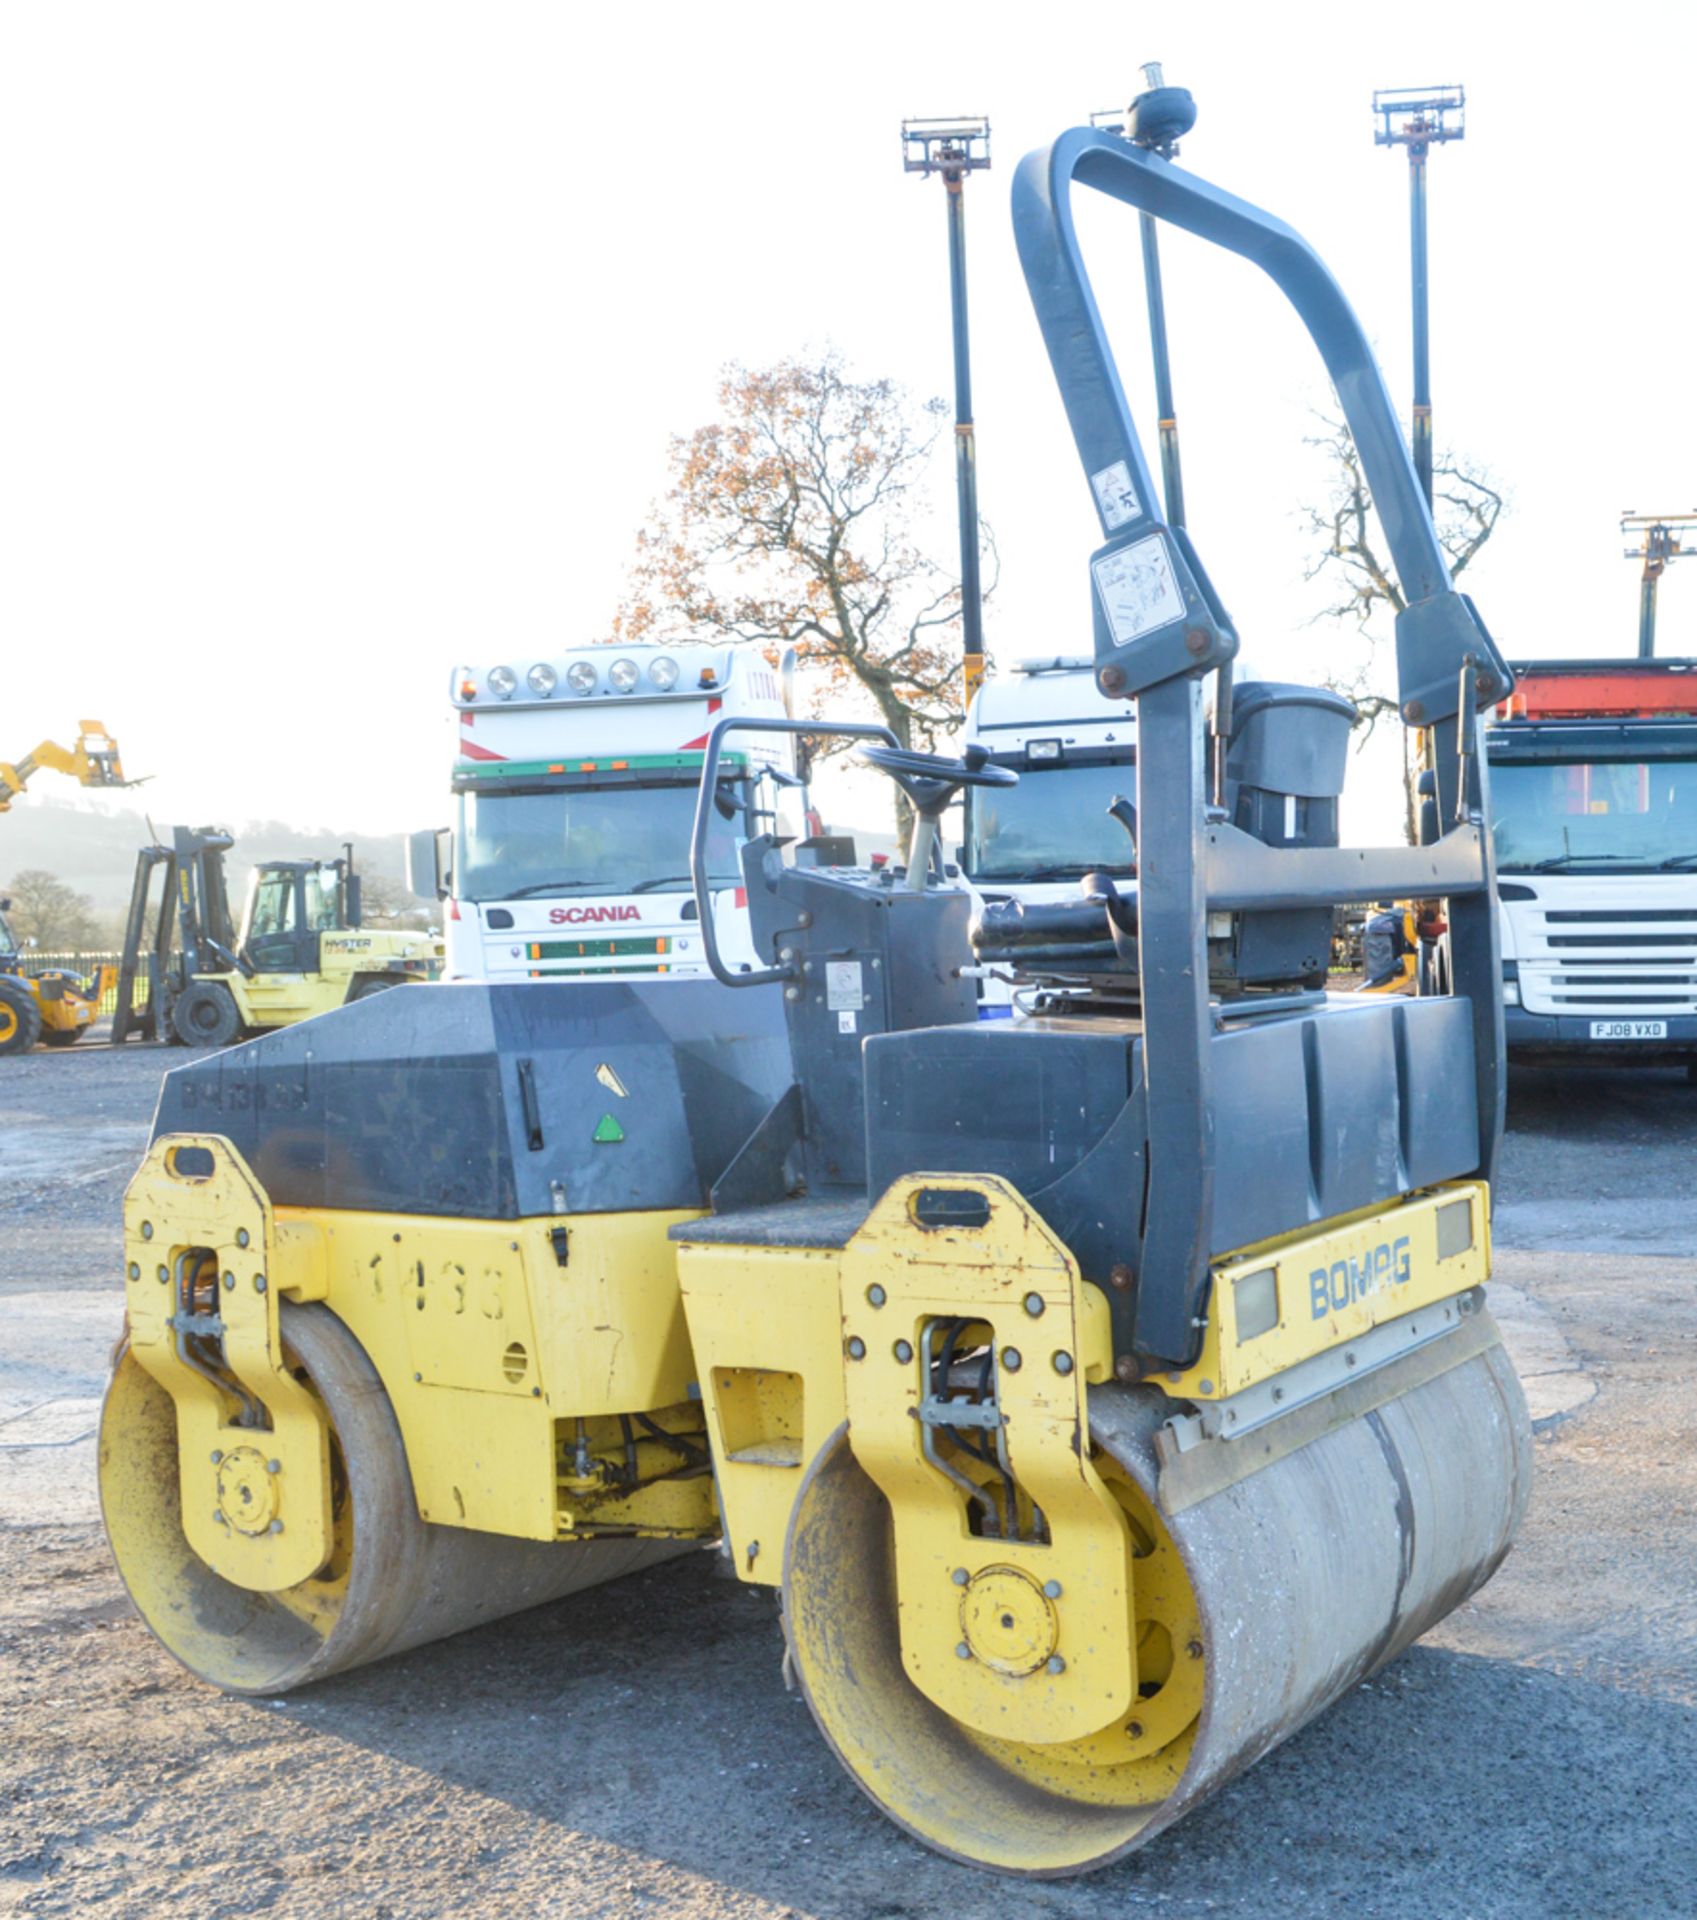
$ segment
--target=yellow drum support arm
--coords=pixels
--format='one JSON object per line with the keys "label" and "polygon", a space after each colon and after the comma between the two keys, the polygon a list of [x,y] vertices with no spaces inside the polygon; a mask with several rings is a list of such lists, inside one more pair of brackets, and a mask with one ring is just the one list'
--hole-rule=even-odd
{"label": "yellow drum support arm", "polygon": [[1124,1513],[1091,1462],[1085,1387],[1109,1377],[1112,1361],[1107,1300],[1082,1280],[1068,1250],[1010,1186],[994,1178],[916,1175],[893,1184],[844,1251],[842,1288],[848,1439],[855,1457],[889,1502],[893,1525],[903,1664],[913,1683],[954,1720],[985,1733],[1038,1742],[1080,1739],[1125,1714],[1137,1696],[1131,1541]]}
{"label": "yellow drum support arm", "polygon": [[125,1213],[129,1344],[136,1361],[171,1395],[176,1409],[183,1532],[195,1553],[223,1578],[252,1591],[279,1591],[306,1579],[325,1564],[331,1549],[330,1435],[320,1402],[291,1372],[279,1335],[279,1294],[306,1301],[324,1294],[323,1268],[306,1246],[285,1255],[287,1285],[279,1285],[281,1238],[266,1196],[240,1154],[222,1136],[177,1134],[157,1139],[127,1191]]}

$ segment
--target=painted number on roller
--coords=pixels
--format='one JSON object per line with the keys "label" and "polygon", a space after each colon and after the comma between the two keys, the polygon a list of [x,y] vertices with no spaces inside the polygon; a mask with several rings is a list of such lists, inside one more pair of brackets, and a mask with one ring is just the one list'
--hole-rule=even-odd
{"label": "painted number on roller", "polygon": [[1406,1282],[1411,1275],[1409,1239],[1405,1236],[1370,1247],[1359,1259],[1353,1256],[1310,1271],[1311,1319],[1320,1320],[1330,1312],[1339,1311],[1381,1289]]}

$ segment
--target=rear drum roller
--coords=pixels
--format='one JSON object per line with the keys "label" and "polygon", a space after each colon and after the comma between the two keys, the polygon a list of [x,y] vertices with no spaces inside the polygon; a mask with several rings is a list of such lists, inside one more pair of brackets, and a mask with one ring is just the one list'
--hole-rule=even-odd
{"label": "rear drum roller", "polygon": [[[914,1687],[902,1665],[889,1508],[839,1432],[811,1466],[794,1508],[784,1567],[785,1626],[794,1668],[820,1729],[861,1788],[908,1832],[950,1857],[1018,1874],[1050,1878],[1090,1870],[1141,1845],[1436,1624],[1487,1580],[1506,1552],[1524,1511],[1532,1468],[1525,1400],[1499,1344],[1174,1515],[1157,1508],[1155,1437],[1172,1405],[1151,1389],[1094,1388],[1088,1403],[1096,1465],[1125,1511],[1132,1538],[1141,1699],[1123,1721],[1078,1742],[1045,1745],[988,1737],[957,1724]],[[1068,1626],[1065,1598],[1058,1604],[1062,1650]]]}
{"label": "rear drum roller", "polygon": [[[103,1516],[121,1577],[148,1627],[187,1668],[226,1691],[250,1694],[278,1693],[623,1575],[686,1550],[677,1542],[629,1539],[554,1545],[428,1524],[418,1514],[400,1430],[378,1374],[350,1331],[325,1306],[283,1304],[280,1322],[286,1357],[324,1403],[332,1429],[333,1544],[330,1559],[313,1577],[278,1593],[253,1592],[224,1580],[196,1556],[182,1532],[176,1413],[172,1399],[122,1346],[101,1413],[99,1473]],[[216,1497],[209,1464],[206,1497]]]}

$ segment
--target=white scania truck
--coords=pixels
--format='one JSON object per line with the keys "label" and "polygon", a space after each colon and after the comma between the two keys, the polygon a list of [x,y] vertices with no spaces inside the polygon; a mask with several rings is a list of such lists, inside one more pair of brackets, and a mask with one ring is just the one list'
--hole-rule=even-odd
{"label": "white scania truck", "polygon": [[1486,732],[1502,926],[1506,1033],[1510,1057],[1531,1061],[1600,1058],[1683,1065],[1697,1081],[1697,660],[1551,660],[1516,663],[1517,689]]}
{"label": "white scania truck", "polygon": [[[437,891],[444,900],[447,979],[523,980],[540,978],[696,975],[707,973],[688,873],[691,832],[706,734],[725,715],[785,718],[793,669],[775,667],[753,647],[683,642],[594,647],[455,670],[450,691],[460,724],[452,781],[458,816],[450,833],[413,835],[408,875],[415,892]],[[755,964],[740,865],[741,846],[763,829],[805,837],[804,793],[796,773],[793,735],[752,733],[733,737],[723,757],[718,810],[708,848],[718,944],[731,964]]]}
{"label": "white scania truck", "polygon": [[[968,709],[964,738],[1021,775],[1018,786],[1005,789],[967,787],[963,796],[962,871],[982,903],[1011,899],[1034,903],[1071,898],[1086,871],[1128,877],[1134,870],[1133,846],[1123,826],[1107,812],[1115,797],[1135,797],[1135,706],[1106,703],[1094,682],[1093,661],[1053,655],[1022,661],[1010,675],[984,680]],[[981,1009],[988,1017],[1010,1011],[1008,985],[991,977],[981,982]]]}

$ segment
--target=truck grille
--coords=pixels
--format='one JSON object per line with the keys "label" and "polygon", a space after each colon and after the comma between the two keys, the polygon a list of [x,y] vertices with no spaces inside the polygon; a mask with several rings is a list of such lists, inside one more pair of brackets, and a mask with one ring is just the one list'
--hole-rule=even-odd
{"label": "truck grille", "polygon": [[1551,909],[1520,916],[1520,974],[1522,1005],[1532,1013],[1697,1013],[1697,909],[1671,908],[1615,909]]}

